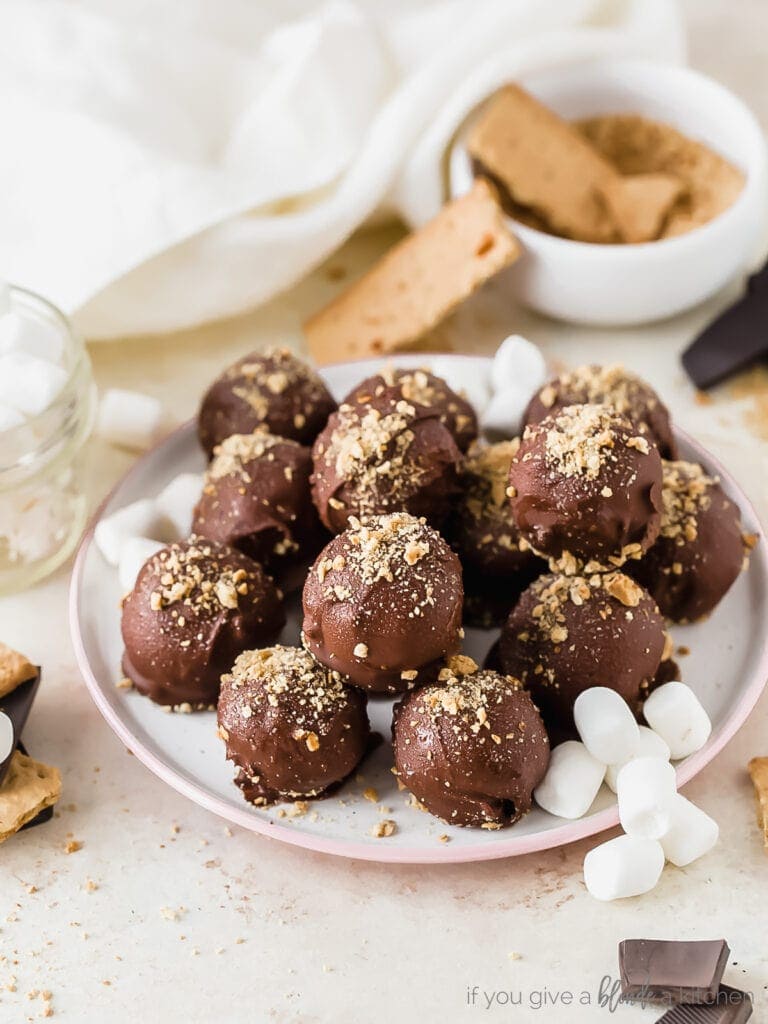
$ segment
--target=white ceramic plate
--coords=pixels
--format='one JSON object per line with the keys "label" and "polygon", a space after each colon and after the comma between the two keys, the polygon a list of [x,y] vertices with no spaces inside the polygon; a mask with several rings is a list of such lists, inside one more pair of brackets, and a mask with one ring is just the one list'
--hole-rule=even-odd
{"label": "white ceramic plate", "polygon": [[[569,843],[618,824],[615,796],[603,786],[588,816],[575,822],[558,819],[538,809],[510,829],[491,831],[455,828],[407,804],[407,794],[398,791],[391,769],[391,749],[384,742],[362,766],[359,779],[351,780],[336,796],[313,803],[308,814],[295,817],[279,816],[291,806],[257,809],[246,803],[232,781],[233,770],[216,735],[215,714],[169,714],[139,694],[118,689],[122,648],[119,617],[120,590],[116,570],[106,564],[93,542],[93,528],[99,517],[141,497],[153,496],[180,471],[201,471],[205,465],[192,424],[187,424],[139,461],[103,503],[83,539],[73,572],[70,603],[71,629],[79,663],[94,700],[119,738],[150,770],[187,797],[236,824],[287,842],[327,853],[379,861],[417,863],[473,861],[518,855]],[[748,572],[742,575],[715,613],[703,624],[673,628],[675,643],[688,645],[692,654],[682,660],[683,679],[695,688],[712,719],[713,730],[707,746],[677,766],[680,785],[690,779],[721,750],[753,709],[768,676],[768,643],[764,624],[768,615],[768,550],[753,508],[728,473],[691,439],[677,432],[682,454],[719,476],[727,492],[741,507],[745,530],[762,534]],[[330,366],[322,372],[338,398],[360,381],[381,368],[380,360]],[[450,365],[460,380],[487,378],[490,360],[456,355]],[[389,739],[392,701],[379,699],[368,703],[372,727]],[[466,651],[481,663],[497,633],[468,629]],[[283,642],[298,642],[299,598],[293,601]],[[369,829],[384,816],[397,822],[396,835],[374,839]],[[430,359],[424,355],[399,358],[398,365],[427,365]],[[361,796],[368,786],[378,791],[378,805]],[[389,808],[382,816],[379,805]]]}

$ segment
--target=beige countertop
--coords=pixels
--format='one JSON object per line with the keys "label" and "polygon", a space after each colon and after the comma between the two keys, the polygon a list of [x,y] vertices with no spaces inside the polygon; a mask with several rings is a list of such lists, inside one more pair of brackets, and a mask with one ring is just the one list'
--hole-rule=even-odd
{"label": "beige countertop", "polygon": [[[768,1014],[768,919],[761,909],[768,873],[745,765],[751,756],[768,753],[768,696],[718,759],[685,788],[685,793],[719,821],[722,839],[714,852],[685,870],[668,867],[656,891],[643,898],[604,905],[590,899],[583,886],[580,863],[594,840],[513,860],[443,867],[414,867],[353,862],[305,852],[228,826],[166,787],[123,749],[92,704],[74,662],[66,616],[68,568],[27,593],[0,600],[1,636],[44,666],[45,684],[25,734],[33,754],[62,767],[65,791],[54,822],[15,837],[0,849],[0,1022],[36,1019],[47,1004],[27,993],[48,989],[55,1018],[62,1021],[319,1022],[492,1020],[594,1022],[602,977],[617,975],[616,946],[621,937],[727,937],[733,950],[724,980],[756,994],[756,1021]],[[738,288],[675,320],[635,330],[595,330],[554,323],[513,308],[499,286],[490,286],[447,325],[443,337],[458,350],[489,354],[506,334],[516,330],[540,344],[550,359],[566,364],[621,361],[645,375],[668,402],[678,422],[728,465],[768,522],[768,370],[756,371],[700,400],[682,374],[677,356],[696,331]],[[242,352],[274,341],[301,347],[300,320],[339,287],[338,270],[356,274],[398,235],[394,228],[361,235],[293,291],[249,316],[178,336],[90,346],[99,385],[135,388],[161,396],[179,419],[193,414],[200,391],[216,372]],[[768,125],[764,46],[768,25],[765,0],[689,0],[692,63],[715,74],[747,98]],[[90,494],[94,505],[133,460],[94,439],[88,447]],[[619,1006],[618,1020],[652,1022],[655,1011]],[[83,842],[80,851],[66,854],[68,840]],[[467,1003],[472,987],[478,986],[475,1005]]]}

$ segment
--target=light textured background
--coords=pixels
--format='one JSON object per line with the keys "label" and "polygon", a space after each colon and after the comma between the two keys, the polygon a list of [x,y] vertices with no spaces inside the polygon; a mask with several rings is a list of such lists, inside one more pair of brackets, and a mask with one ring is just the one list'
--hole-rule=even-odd
{"label": "light textured background", "polygon": [[[168,790],[122,749],[91,703],[73,661],[66,618],[67,570],[29,593],[0,601],[0,635],[45,666],[45,686],[25,736],[33,753],[62,767],[66,790],[54,823],[18,836],[0,849],[0,1022],[37,1019],[46,1004],[27,993],[49,989],[54,1018],[62,1021],[233,1022],[526,1021],[583,1022],[610,1018],[595,1006],[603,975],[616,975],[616,942],[625,936],[727,937],[734,953],[725,980],[756,993],[759,1021],[768,1010],[768,920],[763,910],[768,864],[755,823],[752,793],[744,765],[754,754],[768,754],[768,697],[723,754],[685,792],[719,820],[723,835],[716,852],[686,870],[667,869],[657,890],[646,898],[605,906],[590,900],[581,882],[581,862],[590,842],[513,861],[442,868],[388,867],[324,858],[237,831]],[[699,404],[679,368],[677,355],[694,333],[737,289],[684,317],[642,330],[596,331],[559,325],[510,308],[503,295],[491,288],[447,326],[446,338],[466,351],[490,352],[511,329],[527,333],[556,361],[622,361],[646,375],[667,400],[679,421],[731,467],[764,516],[768,511],[768,374],[758,371],[715,393],[713,404]],[[292,293],[249,317],[186,335],[92,348],[99,385],[121,385],[159,394],[181,418],[193,413],[198,393],[218,370],[248,347],[276,341],[300,345],[299,324],[335,287],[327,266],[356,274],[397,235],[390,229],[358,238]],[[768,128],[768,73],[765,68],[768,8],[765,0],[687,0],[692,64],[714,75],[745,98]],[[130,458],[94,440],[87,451],[93,503],[130,464]],[[620,1006],[617,1020],[652,1022],[655,1011]],[[574,1006],[553,1006],[553,997],[572,991]],[[76,854],[64,852],[69,838],[85,844]],[[479,987],[475,1007],[467,1004],[467,988]]]}

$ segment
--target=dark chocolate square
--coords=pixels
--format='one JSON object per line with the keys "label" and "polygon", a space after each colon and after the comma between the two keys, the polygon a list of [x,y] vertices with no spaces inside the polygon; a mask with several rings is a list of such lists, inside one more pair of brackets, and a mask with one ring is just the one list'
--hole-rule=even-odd
{"label": "dark chocolate square", "polygon": [[683,1004],[673,1007],[657,1020],[657,1024],[743,1024],[752,1016],[753,1008],[752,1000],[749,994],[722,984],[713,1002],[699,1005]]}
{"label": "dark chocolate square", "polygon": [[706,1003],[716,998],[730,950],[725,940],[699,941],[672,941],[639,939],[622,941],[619,946],[619,967],[623,1000],[649,1003],[663,1002],[669,1005],[681,1003]]}

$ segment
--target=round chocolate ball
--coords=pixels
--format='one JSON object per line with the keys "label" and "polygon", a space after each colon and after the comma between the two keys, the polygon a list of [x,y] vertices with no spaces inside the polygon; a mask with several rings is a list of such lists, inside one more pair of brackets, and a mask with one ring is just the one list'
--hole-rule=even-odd
{"label": "round chocolate ball", "polygon": [[344,530],[351,516],[366,516],[402,511],[421,516],[438,526],[444,520],[457,489],[457,476],[461,455],[453,438],[437,412],[386,393],[372,398],[369,404],[344,404],[331,417],[313,446],[312,494],[322,522],[334,533]]}
{"label": "round chocolate ball", "polygon": [[215,447],[231,434],[246,434],[260,430],[309,445],[326,424],[328,417],[336,408],[336,403],[318,374],[286,349],[272,348],[262,352],[254,352],[244,357],[226,370],[209,388],[202,401],[198,418],[198,434],[201,445],[210,458]]}
{"label": "round chocolate ball", "polygon": [[549,557],[551,568],[568,573],[614,568],[643,555],[654,542],[660,529],[662,468],[658,449],[625,418],[606,405],[573,405],[526,427],[520,447],[512,461],[509,474],[511,510],[521,535],[537,552]]}
{"label": "round chocolate ball", "polygon": [[654,443],[663,457],[674,458],[677,451],[668,410],[656,393],[646,382],[620,365],[602,366],[586,365],[564,374],[547,383],[531,400],[524,416],[524,423],[536,423],[568,406],[580,404],[609,404],[634,424],[637,431]]}
{"label": "round chocolate ball", "polygon": [[245,435],[231,435],[216,447],[213,460],[207,471],[202,495],[194,511],[193,532],[216,542],[230,545],[262,564],[286,591],[303,584],[301,567],[314,558],[327,536],[320,523],[310,494],[311,455],[309,449],[293,441],[258,432]]}
{"label": "round chocolate ball", "polygon": [[193,536],[189,540],[162,548],[143,565],[134,587],[123,602],[121,628],[124,645],[123,670],[138,690],[160,704],[180,707],[184,710],[207,708],[217,703],[221,675],[230,669],[237,655],[251,646],[274,642],[286,622],[281,596],[261,566],[239,551]]}
{"label": "round chocolate ball", "polygon": [[357,767],[367,749],[370,734],[365,695],[344,683],[339,675],[317,664],[304,649],[280,645],[260,650],[249,650],[239,655],[231,671],[222,678],[218,709],[219,734],[225,740],[227,757],[239,770],[235,780],[248,801],[258,806],[280,801],[319,797],[340,784]]}
{"label": "round chocolate ball", "polygon": [[470,658],[454,658],[440,674],[438,682],[405,695],[395,708],[393,719],[393,744],[396,776],[427,810],[451,824],[496,829],[516,822],[532,808],[532,793],[545,774],[549,760],[549,741],[540,714],[519,680],[493,671],[479,670]]}
{"label": "round chocolate ball", "polygon": [[351,405],[368,404],[374,398],[387,394],[410,403],[421,405],[435,412],[454,438],[461,451],[466,451],[478,434],[477,418],[473,408],[467,400],[450,388],[444,380],[423,369],[386,369],[380,373],[364,380],[347,395],[343,402]]}
{"label": "round chocolate ball", "polygon": [[716,479],[706,475],[700,465],[681,461],[663,463],[663,509],[659,537],[643,559],[632,567],[632,573],[648,590],[665,616],[677,622],[691,622],[710,614],[738,577],[745,563],[746,547],[738,508],[727,496]]}
{"label": "round chocolate ball", "polygon": [[643,688],[656,676],[666,645],[664,621],[655,603],[647,591],[623,573],[612,572],[588,577],[552,575],[541,576],[524,592],[502,629],[499,651],[500,662],[505,672],[520,679],[530,691],[546,722],[567,728],[573,725],[572,711],[574,702],[581,692],[596,685],[615,689],[631,706],[636,702]]}
{"label": "round chocolate ball", "polygon": [[432,681],[444,657],[459,651],[463,635],[462,618],[463,593],[460,562],[441,536],[423,521],[402,512],[360,520],[353,517],[346,531],[333,539],[318,557],[308,575],[303,594],[303,643],[319,662],[341,673],[356,685],[370,692],[399,693],[425,681]]}

